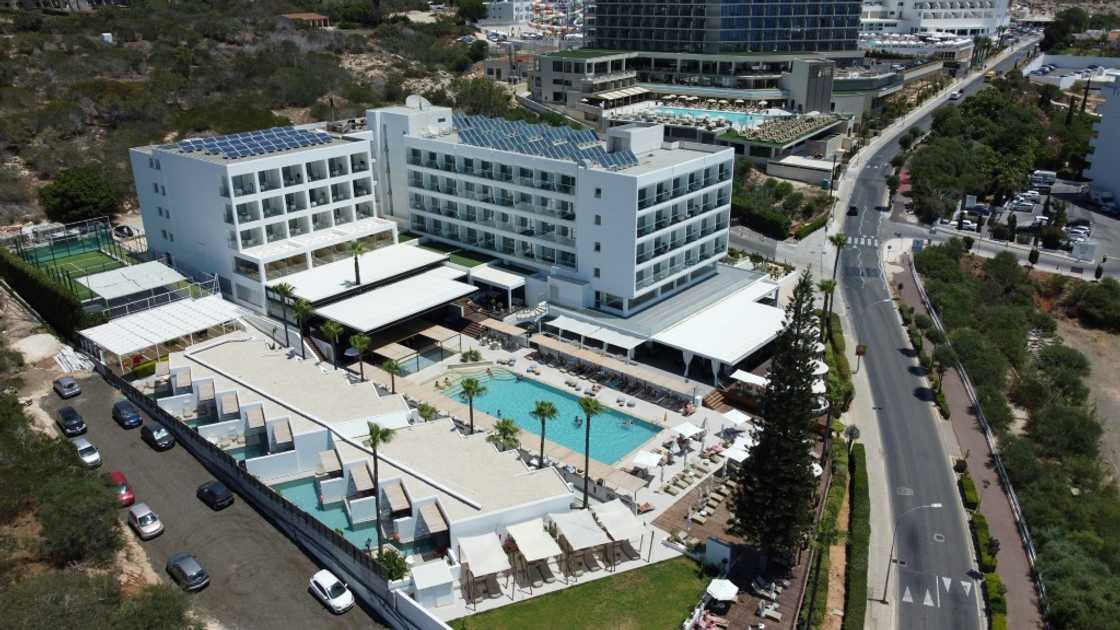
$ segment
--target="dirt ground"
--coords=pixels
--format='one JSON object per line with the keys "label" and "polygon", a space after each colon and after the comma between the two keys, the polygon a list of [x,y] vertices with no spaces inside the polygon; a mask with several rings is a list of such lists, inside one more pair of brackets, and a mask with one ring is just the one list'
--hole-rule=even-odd
{"label": "dirt ground", "polygon": [[846,539],[847,525],[849,521],[849,498],[846,493],[837,520],[839,536],[829,550],[829,584],[823,630],[840,630],[843,622],[843,615],[845,592],[846,554]]}
{"label": "dirt ground", "polygon": [[1113,468],[1115,473],[1120,473],[1120,384],[1111,368],[1115,365],[1116,357],[1120,356],[1120,336],[1103,331],[1086,329],[1071,321],[1058,319],[1058,333],[1066,344],[1084,353],[1091,362],[1092,370],[1087,383],[1091,392],[1091,399],[1104,428],[1101,444],[1101,455]]}

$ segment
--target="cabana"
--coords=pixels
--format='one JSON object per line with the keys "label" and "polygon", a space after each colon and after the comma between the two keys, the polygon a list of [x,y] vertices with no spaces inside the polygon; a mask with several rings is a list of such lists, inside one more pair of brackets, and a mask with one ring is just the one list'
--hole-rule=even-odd
{"label": "cabana", "polygon": [[411,567],[410,572],[416,601],[423,607],[433,608],[450,604],[454,601],[453,579],[447,562],[442,559]]}
{"label": "cabana", "polygon": [[552,583],[555,579],[549,566],[549,559],[563,556],[563,551],[554,539],[546,532],[543,519],[537,518],[507,527],[507,533],[517,546],[517,555],[521,561],[521,566],[514,569],[515,577],[519,568],[532,593],[532,586],[540,587],[544,582]]}
{"label": "cabana", "polygon": [[498,574],[507,574],[511,568],[508,558],[496,534],[492,532],[472,537],[460,537],[457,542],[458,553],[462,566],[462,589],[468,602],[475,602],[479,594],[477,582],[482,581],[484,585],[484,591],[490,598],[496,598],[503,594],[497,579]]}
{"label": "cabana", "polygon": [[637,452],[632,461],[634,467],[641,468],[648,471],[661,465],[661,455],[645,450]]}
{"label": "cabana", "polygon": [[549,518],[556,526],[560,536],[560,541],[565,553],[563,566],[566,574],[571,577],[579,577],[584,570],[593,571],[601,568],[594,554],[596,548],[605,550],[611,540],[596,522],[591,512],[584,510],[574,510],[566,513],[550,513]]}
{"label": "cabana", "polygon": [[607,503],[593,506],[592,510],[597,520],[613,541],[610,547],[610,558],[614,561],[638,560],[642,557],[640,553],[632,544],[631,540],[640,539],[639,549],[645,547],[645,536],[647,531],[644,525],[622,501],[616,499]]}
{"label": "cabana", "polygon": [[679,435],[687,439],[691,439],[704,432],[703,429],[689,422],[684,422],[673,427],[672,430]]}

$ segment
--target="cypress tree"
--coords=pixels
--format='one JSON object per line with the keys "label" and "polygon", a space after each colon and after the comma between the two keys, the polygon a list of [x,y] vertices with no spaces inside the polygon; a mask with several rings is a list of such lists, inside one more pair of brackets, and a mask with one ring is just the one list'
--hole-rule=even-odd
{"label": "cypress tree", "polygon": [[815,350],[817,318],[813,309],[814,286],[810,271],[805,271],[797,283],[786,311],[784,326],[774,343],[774,353],[761,406],[764,422],[756,445],[737,473],[738,490],[734,493],[729,531],[740,536],[773,559],[791,562],[807,540],[812,527],[812,507],[816,484],[810,468],[811,461],[808,444],[813,400],[813,362],[821,358]]}

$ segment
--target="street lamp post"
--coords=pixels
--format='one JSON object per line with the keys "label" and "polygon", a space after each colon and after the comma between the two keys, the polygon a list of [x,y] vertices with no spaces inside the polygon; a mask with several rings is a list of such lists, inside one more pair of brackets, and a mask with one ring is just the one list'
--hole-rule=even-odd
{"label": "street lamp post", "polygon": [[887,595],[891,571],[893,564],[893,553],[897,537],[898,526],[902,518],[913,512],[923,509],[939,509],[944,506],[938,502],[913,507],[900,514],[894,524],[892,535],[892,540],[888,558],[888,565],[881,603],[885,604],[888,603]]}

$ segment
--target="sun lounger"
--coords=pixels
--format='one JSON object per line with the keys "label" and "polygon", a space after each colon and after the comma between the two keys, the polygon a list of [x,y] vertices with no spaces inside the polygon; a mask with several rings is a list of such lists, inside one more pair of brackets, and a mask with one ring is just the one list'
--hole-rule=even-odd
{"label": "sun lounger", "polygon": [[592,550],[586,550],[583,555],[584,564],[589,571],[597,571],[603,568],[598,559]]}
{"label": "sun lounger", "polygon": [[680,491],[677,487],[670,485],[665,487],[665,492],[671,496],[675,496],[679,495]]}
{"label": "sun lounger", "polygon": [[683,489],[687,488],[690,483],[689,479],[679,478],[673,481],[672,485],[677,487]]}
{"label": "sun lounger", "polygon": [[501,588],[494,574],[490,575],[486,576],[485,581],[487,593],[488,597],[493,599],[501,596],[502,594]]}
{"label": "sun lounger", "polygon": [[556,581],[556,579],[547,561],[541,561],[534,565],[535,569],[543,581],[550,584]]}
{"label": "sun lounger", "polygon": [[692,522],[698,524],[702,524],[706,523],[707,517],[702,514],[698,515],[692,515]]}
{"label": "sun lounger", "polygon": [[566,571],[569,576],[580,577],[586,570],[581,554],[571,554],[567,559]]}
{"label": "sun lounger", "polygon": [[636,560],[640,559],[641,555],[632,545],[630,541],[624,539],[618,547],[625,557],[630,560]]}
{"label": "sun lounger", "polygon": [[529,583],[535,588],[539,588],[543,585],[543,581],[538,565],[534,564],[528,566],[526,571]]}
{"label": "sun lounger", "polygon": [[775,609],[777,608],[767,608],[763,610],[763,611],[761,616],[772,620],[779,623],[782,621],[782,614]]}

